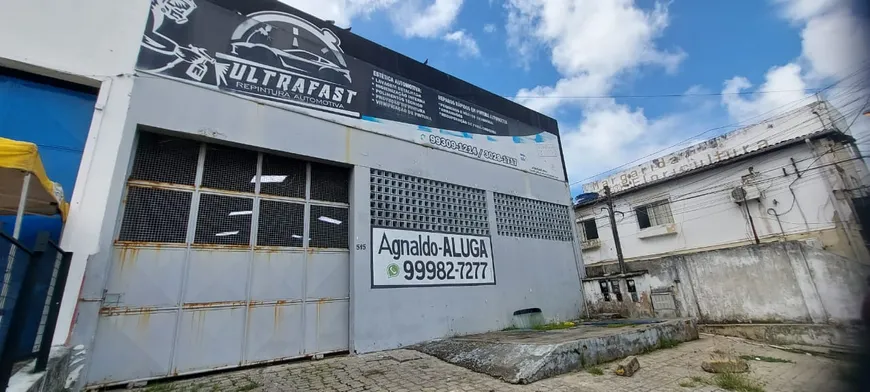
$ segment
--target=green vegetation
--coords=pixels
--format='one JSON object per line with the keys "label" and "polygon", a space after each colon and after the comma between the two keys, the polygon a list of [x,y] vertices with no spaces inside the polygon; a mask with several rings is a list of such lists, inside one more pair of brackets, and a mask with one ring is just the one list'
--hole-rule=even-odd
{"label": "green vegetation", "polygon": [[710,380],[698,376],[694,376],[689,379],[681,381],[678,386],[689,388],[697,387],[703,385],[710,385]]}
{"label": "green vegetation", "polygon": [[565,322],[561,322],[545,324],[537,325],[534,326],[533,329],[539,331],[547,331],[554,330],[567,329],[575,327],[577,325],[573,322],[567,321]]}
{"label": "green vegetation", "polygon": [[589,373],[594,375],[599,376],[604,374],[603,370],[601,368],[596,366],[597,367],[592,367],[586,370],[589,372]]}
{"label": "green vegetation", "polygon": [[713,377],[712,382],[719,387],[728,391],[745,392],[765,392],[761,385],[742,374],[732,373],[722,373]]}
{"label": "green vegetation", "polygon": [[682,342],[675,340],[667,338],[661,338],[658,343],[654,346],[649,347],[643,350],[640,354],[647,354],[657,350],[664,349],[668,349],[676,347]]}
{"label": "green vegetation", "polygon": [[243,392],[250,391],[257,388],[261,386],[260,384],[254,381],[249,377],[245,377],[244,379],[244,383],[240,385],[238,385],[236,391],[239,392]]}
{"label": "green vegetation", "polygon": [[793,361],[774,357],[760,356],[746,355],[742,355],[738,358],[748,361],[759,361],[773,363],[794,363]]}

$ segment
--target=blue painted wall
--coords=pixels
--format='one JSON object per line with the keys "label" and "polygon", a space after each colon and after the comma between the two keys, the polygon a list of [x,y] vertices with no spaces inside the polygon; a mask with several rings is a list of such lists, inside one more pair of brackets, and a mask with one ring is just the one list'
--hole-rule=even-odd
{"label": "blue painted wall", "polygon": [[[84,88],[68,87],[65,83],[46,80],[42,82],[34,78],[20,77],[10,72],[0,72],[0,137],[31,142],[37,144],[44,167],[50,179],[61,184],[66,201],[70,201],[94,109],[96,94]],[[32,289],[33,298],[19,346],[19,355],[25,355],[32,351],[53,270],[51,263],[40,263],[37,270],[38,282]],[[52,240],[58,244],[63,222],[60,217],[25,216],[19,239],[24,246],[33,249],[38,232],[49,231]],[[12,234],[15,216],[0,216],[0,224],[5,233]],[[15,262],[13,269],[19,279],[23,277],[24,264]],[[11,313],[14,302],[9,300],[4,306],[4,313]],[[5,322],[0,328],[0,338],[4,338],[8,327]],[[6,269],[4,261],[2,271]]]}
{"label": "blue painted wall", "polygon": [[[0,137],[31,142],[37,144],[48,176],[63,187],[66,200],[70,201],[93,113],[96,99],[96,94],[19,78],[9,75],[0,74]],[[26,246],[33,246],[38,231],[49,231],[56,242],[59,237],[62,225],[59,217],[46,217],[28,216],[23,222],[20,240]],[[0,217],[4,231],[11,234],[15,217]]]}

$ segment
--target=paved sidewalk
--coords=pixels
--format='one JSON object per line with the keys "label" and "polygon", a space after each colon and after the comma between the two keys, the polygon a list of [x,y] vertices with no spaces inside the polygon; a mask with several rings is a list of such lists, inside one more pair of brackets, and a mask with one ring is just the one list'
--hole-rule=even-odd
{"label": "paved sidewalk", "polygon": [[692,381],[692,377],[710,380],[712,376],[700,370],[700,363],[714,351],[723,351],[731,354],[771,357],[794,362],[783,363],[750,361],[751,372],[745,376],[759,383],[765,392],[834,391],[837,385],[831,380],[838,377],[838,369],[842,362],[825,358],[787,352],[739,339],[702,335],[700,340],[681,344],[677,348],[659,350],[639,357],[641,370],[630,379],[613,375],[614,363],[602,365],[603,375],[593,375],[586,370],[544,380],[528,385],[512,385],[482,374],[478,374],[411,350],[399,350],[349,357],[335,357],[317,361],[302,361],[289,364],[224,373],[170,383],[152,384],[139,391],[145,392],[187,391],[191,392],[232,391],[281,392],[300,391],[358,391],[495,392],[644,391],[722,391],[718,386]]}

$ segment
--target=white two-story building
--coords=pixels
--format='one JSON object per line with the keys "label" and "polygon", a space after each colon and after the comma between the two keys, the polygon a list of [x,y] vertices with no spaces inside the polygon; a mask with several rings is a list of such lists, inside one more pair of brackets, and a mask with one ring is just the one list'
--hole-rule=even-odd
{"label": "white two-story building", "polygon": [[[715,321],[768,320],[817,321],[798,310],[793,314],[777,314],[777,304],[764,298],[779,298],[782,286],[794,287],[807,273],[809,278],[794,295],[817,298],[824,303],[826,295],[835,295],[838,308],[853,293],[860,297],[868,255],[859,218],[864,212],[866,167],[847,128],[852,118],[846,118],[822,100],[786,112],[778,116],[677,151],[582,186],[585,193],[576,199],[575,212],[584,261],[587,266],[586,298],[593,310],[641,314],[675,313]],[[784,270],[769,259],[783,253],[770,248],[792,240],[820,254],[824,262],[807,262],[802,271],[776,275]],[[605,186],[612,193],[614,216],[626,268],[620,271],[616,243],[606,207]],[[632,293],[628,308],[618,304],[614,294]],[[795,264],[795,256],[783,260],[783,264]],[[849,318],[845,309],[837,317]]]}

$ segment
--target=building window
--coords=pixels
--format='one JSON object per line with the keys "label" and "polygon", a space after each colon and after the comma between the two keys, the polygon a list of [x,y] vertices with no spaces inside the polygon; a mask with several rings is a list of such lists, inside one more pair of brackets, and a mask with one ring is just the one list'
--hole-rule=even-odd
{"label": "building window", "polygon": [[640,229],[650,228],[649,227],[673,223],[673,218],[670,207],[670,203],[667,201],[661,201],[635,208],[635,211]]}
{"label": "building window", "polygon": [[599,238],[599,236],[596,221],[594,218],[581,221],[579,225],[580,229],[581,239],[584,241],[594,240]]}

